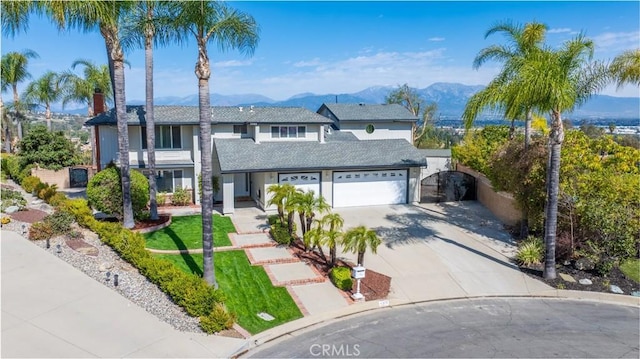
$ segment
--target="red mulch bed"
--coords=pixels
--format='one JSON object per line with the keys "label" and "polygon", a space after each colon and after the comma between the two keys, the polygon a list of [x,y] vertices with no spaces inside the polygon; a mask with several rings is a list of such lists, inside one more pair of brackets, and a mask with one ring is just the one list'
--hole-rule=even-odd
{"label": "red mulch bed", "polygon": [[40,210],[32,209],[24,211],[20,211],[10,214],[10,217],[15,220],[28,223],[32,223],[39,222],[49,214],[45,212]]}
{"label": "red mulch bed", "polygon": [[169,221],[171,217],[171,215],[167,214],[159,214],[159,219],[157,220],[150,220],[137,221],[134,226],[133,230],[138,230],[156,226],[163,224]]}
{"label": "red mulch bed", "polygon": [[[365,278],[361,280],[361,286],[360,291],[365,297],[366,301],[386,299],[390,290],[391,277],[385,275],[369,269],[367,269]],[[323,276],[327,277],[330,267],[325,259],[316,251],[305,252],[304,245],[300,239],[295,239],[292,243],[290,247],[293,251],[295,256],[304,262],[313,265]],[[345,266],[352,268],[355,264],[338,259],[337,266]],[[353,290],[346,292],[350,295],[354,293],[356,289],[355,281]]]}

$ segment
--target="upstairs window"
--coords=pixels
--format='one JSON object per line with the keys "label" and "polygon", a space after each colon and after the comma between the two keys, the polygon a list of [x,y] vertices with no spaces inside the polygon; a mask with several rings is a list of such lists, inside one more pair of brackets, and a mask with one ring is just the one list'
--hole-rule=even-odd
{"label": "upstairs window", "polygon": [[245,124],[241,125],[234,125],[233,128],[233,133],[236,134],[247,134],[248,132],[248,126]]}
{"label": "upstairs window", "polygon": [[[155,126],[155,149],[178,149],[182,148],[181,137],[181,130],[180,126]],[[142,143],[142,149],[147,149],[146,127],[141,127]]]}
{"label": "upstairs window", "polygon": [[271,138],[306,138],[306,126],[271,126]]}

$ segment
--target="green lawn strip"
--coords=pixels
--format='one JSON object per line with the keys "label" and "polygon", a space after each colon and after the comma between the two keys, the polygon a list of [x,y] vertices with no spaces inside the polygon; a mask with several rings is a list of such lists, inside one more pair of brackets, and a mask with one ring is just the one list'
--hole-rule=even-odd
{"label": "green lawn strip", "polygon": [[[172,217],[172,223],[168,227],[152,232],[144,234],[147,248],[166,250],[193,249],[197,249],[202,248],[202,220],[201,215],[193,215],[189,216],[176,216]],[[230,218],[215,214],[213,215],[214,238],[214,247],[230,246],[231,242],[227,233],[235,232],[235,228]]]}
{"label": "green lawn strip", "polygon": [[[216,252],[214,257],[217,281],[227,297],[226,304],[229,310],[237,314],[237,323],[254,335],[260,332],[298,318],[302,317],[300,310],[284,287],[274,287],[262,266],[251,266],[245,253],[241,250],[234,251]],[[182,255],[167,255],[163,254],[158,256],[170,260],[182,270],[188,273],[194,273],[202,276],[202,254]],[[266,312],[274,317],[274,321],[265,321],[256,315],[261,312]]]}
{"label": "green lawn strip", "polygon": [[640,259],[629,259],[621,264],[620,269],[627,277],[633,280],[638,283],[640,283]]}

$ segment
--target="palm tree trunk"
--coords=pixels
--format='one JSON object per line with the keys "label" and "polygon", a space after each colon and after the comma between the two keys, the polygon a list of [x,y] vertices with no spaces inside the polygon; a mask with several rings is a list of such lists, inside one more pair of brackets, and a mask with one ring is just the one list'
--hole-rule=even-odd
{"label": "palm tree trunk", "polygon": [[549,173],[547,187],[547,202],[545,212],[546,216],[545,229],[545,246],[546,244],[544,275],[545,279],[556,279],[555,256],[556,237],[558,208],[559,180],[561,156],[561,148],[564,137],[563,125],[560,112],[555,110],[552,113],[553,121],[550,136],[550,154]]}
{"label": "palm tree trunk", "polygon": [[304,235],[307,231],[306,219],[305,212],[299,212],[299,219],[300,219],[302,235],[304,236]]}
{"label": "palm tree trunk", "polygon": [[336,247],[336,246],[334,245],[330,247],[330,261],[331,267],[334,267],[336,263],[337,252]]}
{"label": "palm tree trunk", "polygon": [[[145,36],[145,76],[146,82],[145,87],[146,127],[147,149],[149,175],[150,205],[150,220],[158,220],[157,197],[156,199],[157,191],[155,164],[155,129],[154,108],[153,69],[153,38],[154,34],[152,29],[147,28]],[[147,3],[147,18],[152,20],[153,14],[152,2]]]}
{"label": "palm tree trunk", "polygon": [[525,151],[529,148],[531,141],[531,132],[532,128],[533,114],[532,109],[528,109],[525,121],[525,144],[524,142]]}
{"label": "palm tree trunk", "polygon": [[131,185],[129,155],[129,144],[127,120],[125,89],[124,60],[124,55],[119,41],[117,35],[117,29],[111,29],[101,25],[100,30],[104,38],[108,52],[110,61],[113,65],[113,78],[112,82],[114,89],[114,100],[118,132],[118,146],[119,150],[123,200],[123,226],[126,228],[132,228],[135,226],[133,213],[131,193]]}
{"label": "palm tree trunk", "polygon": [[294,218],[294,215],[295,213],[292,209],[288,214],[287,219],[288,227],[288,231],[290,236],[293,236]]}
{"label": "palm tree trunk", "polygon": [[47,127],[49,131],[52,131],[51,114],[50,104],[47,104],[46,106],[45,115]]}
{"label": "palm tree trunk", "polygon": [[19,140],[22,140],[23,137],[22,118],[20,111],[19,104],[19,96],[17,88],[17,84],[12,84],[14,101],[13,103],[14,109],[16,116],[16,122],[18,137]]}
{"label": "palm tree trunk", "polygon": [[206,282],[218,289],[214,266],[213,239],[213,225],[212,214],[213,204],[212,171],[211,112],[209,90],[210,66],[204,39],[199,39],[198,44],[199,56],[195,71],[198,78],[199,96],[199,113],[200,141],[202,181],[202,196],[201,200],[203,237],[203,276]]}
{"label": "palm tree trunk", "polygon": [[358,265],[364,266],[364,259],[365,251],[358,251]]}

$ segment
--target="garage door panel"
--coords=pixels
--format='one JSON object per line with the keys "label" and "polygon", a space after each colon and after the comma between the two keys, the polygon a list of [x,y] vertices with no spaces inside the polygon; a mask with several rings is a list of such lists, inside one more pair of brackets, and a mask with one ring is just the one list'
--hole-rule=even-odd
{"label": "garage door panel", "polygon": [[293,185],[297,189],[303,190],[304,192],[313,191],[316,195],[320,195],[320,173],[284,173],[279,175],[279,184],[289,184]]}
{"label": "garage door panel", "polygon": [[389,170],[387,171],[335,172],[334,175],[333,202],[334,207],[342,207],[406,203],[407,179],[407,170]]}

